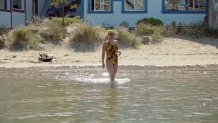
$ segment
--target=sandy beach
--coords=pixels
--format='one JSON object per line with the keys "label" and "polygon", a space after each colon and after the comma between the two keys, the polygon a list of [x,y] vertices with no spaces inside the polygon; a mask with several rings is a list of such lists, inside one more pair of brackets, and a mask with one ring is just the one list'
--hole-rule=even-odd
{"label": "sandy beach", "polygon": [[[119,65],[140,65],[145,66],[143,65],[160,66],[173,66],[196,65],[201,65],[218,64],[218,39],[212,38],[193,38],[189,37],[185,38],[181,36],[166,38],[159,44],[141,45],[136,49],[131,49],[127,48],[122,50],[121,48],[122,54],[119,58]],[[45,66],[62,66],[85,65],[101,65],[101,46],[94,52],[74,52],[73,49],[70,49],[63,46],[50,46],[46,50],[40,51],[11,51],[6,49],[0,50],[1,53],[0,58],[0,67],[24,67]],[[55,58],[50,62],[40,62],[38,59],[40,53],[47,53],[52,54]]]}

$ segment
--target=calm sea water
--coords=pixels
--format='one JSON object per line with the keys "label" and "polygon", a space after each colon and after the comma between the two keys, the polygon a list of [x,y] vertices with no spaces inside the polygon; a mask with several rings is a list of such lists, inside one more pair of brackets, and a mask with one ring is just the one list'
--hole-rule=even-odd
{"label": "calm sea water", "polygon": [[209,66],[196,66],[174,67],[161,67],[147,66],[143,67],[137,66],[120,66],[117,77],[117,82],[115,87],[111,87],[106,70],[102,70],[99,66],[84,66],[62,67],[48,67],[26,68],[0,68],[0,123],[217,123],[218,119],[218,65],[211,65]]}

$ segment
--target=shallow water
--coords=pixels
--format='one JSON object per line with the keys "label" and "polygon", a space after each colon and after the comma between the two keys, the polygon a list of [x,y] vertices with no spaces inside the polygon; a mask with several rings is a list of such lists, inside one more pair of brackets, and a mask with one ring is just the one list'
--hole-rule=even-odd
{"label": "shallow water", "polygon": [[175,67],[161,67],[147,66],[143,67],[137,66],[121,66],[118,71],[116,86],[111,87],[106,70],[102,70],[99,66],[85,66],[63,67],[10,68],[0,68],[0,123],[87,123],[172,123],[216,123],[218,120],[218,65],[211,65],[209,66],[197,66]]}

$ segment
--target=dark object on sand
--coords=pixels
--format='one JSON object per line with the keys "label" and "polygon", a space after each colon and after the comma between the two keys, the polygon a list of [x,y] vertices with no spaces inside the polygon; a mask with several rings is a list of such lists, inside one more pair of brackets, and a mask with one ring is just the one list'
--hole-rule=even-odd
{"label": "dark object on sand", "polygon": [[53,55],[52,54],[42,53],[43,54],[39,53],[40,57],[37,59],[40,61],[47,62],[51,62],[53,58]]}

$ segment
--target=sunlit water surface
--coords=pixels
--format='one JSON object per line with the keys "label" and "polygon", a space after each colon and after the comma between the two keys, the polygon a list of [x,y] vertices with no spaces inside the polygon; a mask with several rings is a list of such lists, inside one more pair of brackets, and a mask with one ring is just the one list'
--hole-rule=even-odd
{"label": "sunlit water surface", "polygon": [[137,66],[120,66],[117,76],[117,80],[115,86],[111,86],[107,72],[99,66],[83,66],[61,67],[47,67],[25,68],[0,68],[0,123],[218,123],[218,66],[214,65],[208,66],[197,66],[175,67],[161,67],[147,66],[143,67]]}

